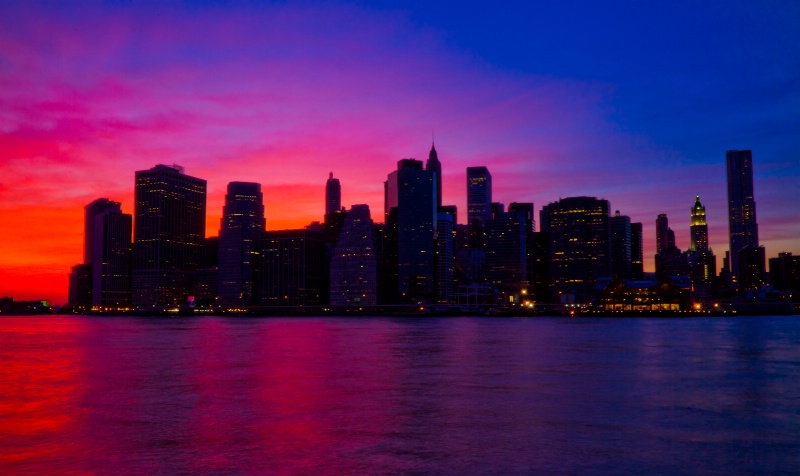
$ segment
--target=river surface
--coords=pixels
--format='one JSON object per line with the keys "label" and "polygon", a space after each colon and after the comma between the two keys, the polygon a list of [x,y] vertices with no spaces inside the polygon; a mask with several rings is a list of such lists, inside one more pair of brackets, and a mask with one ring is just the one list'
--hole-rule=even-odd
{"label": "river surface", "polygon": [[26,472],[72,474],[344,474],[426,473],[449,474],[796,474],[800,472],[800,317],[765,317],[659,319],[495,318],[256,318],[0,317],[0,475]]}

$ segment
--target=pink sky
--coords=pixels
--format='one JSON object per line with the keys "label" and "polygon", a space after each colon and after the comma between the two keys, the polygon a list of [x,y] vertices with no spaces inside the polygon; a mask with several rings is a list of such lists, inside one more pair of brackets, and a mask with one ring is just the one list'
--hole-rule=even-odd
{"label": "pink sky", "polygon": [[[652,269],[655,215],[667,212],[681,248],[688,247],[689,210],[698,192],[707,208],[712,245],[720,263],[727,246],[724,151],[703,160],[650,143],[647,137],[631,134],[610,119],[617,89],[611,84],[528,74],[497,68],[448,43],[441,31],[413,23],[404,15],[340,6],[227,11],[207,9],[188,12],[154,7],[140,10],[100,9],[58,14],[35,8],[17,8],[13,24],[6,20],[0,30],[0,223],[0,295],[65,302],[69,267],[81,261],[83,205],[101,196],[122,202],[124,212],[132,213],[134,172],[160,163],[184,165],[187,173],[208,180],[208,236],[217,235],[226,184],[233,180],[262,182],[268,229],[299,227],[322,218],[325,181],[330,170],[341,180],[343,204],[368,203],[377,218],[383,206],[383,182],[401,157],[427,158],[432,128],[443,169],[444,203],[457,205],[464,220],[466,166],[487,165],[493,175],[495,202],[534,202],[536,209],[563,196],[588,195],[609,199],[612,207],[644,223],[646,268]],[[800,252],[800,225],[794,205],[783,199],[790,185],[777,170],[763,170],[755,150],[756,194],[762,243],[771,257],[782,251]]]}

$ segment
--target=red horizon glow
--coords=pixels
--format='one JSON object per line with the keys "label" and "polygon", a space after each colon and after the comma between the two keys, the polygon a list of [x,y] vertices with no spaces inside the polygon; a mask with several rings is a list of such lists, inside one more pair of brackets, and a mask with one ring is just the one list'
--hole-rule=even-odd
{"label": "red horizon glow", "polygon": [[[493,175],[495,202],[534,202],[536,210],[562,197],[586,195],[609,199],[612,208],[644,224],[645,268],[653,270],[655,216],[667,212],[680,248],[688,247],[690,209],[698,193],[708,212],[711,244],[720,265],[727,246],[724,151],[695,162],[629,134],[608,118],[614,85],[502,71],[449,46],[439,34],[409,23],[405,17],[349,7],[310,8],[272,7],[262,12],[201,10],[187,17],[177,10],[164,9],[156,15],[118,10],[85,11],[70,19],[38,9],[21,10],[14,28],[0,30],[0,131],[0,220],[5,226],[0,238],[0,295],[65,303],[70,267],[82,261],[83,206],[100,196],[122,202],[123,212],[133,214],[134,172],[162,163],[184,165],[187,174],[208,180],[207,236],[217,236],[227,182],[252,180],[263,185],[268,230],[298,228],[323,218],[325,181],[330,171],[342,182],[342,205],[369,203],[374,221],[382,221],[383,182],[401,157],[427,158],[431,128],[436,128],[436,143],[443,169],[443,203],[458,205],[461,223],[465,213],[465,168],[485,164]],[[759,229],[769,257],[785,250],[800,254],[800,222],[785,196],[792,182],[754,149]]]}

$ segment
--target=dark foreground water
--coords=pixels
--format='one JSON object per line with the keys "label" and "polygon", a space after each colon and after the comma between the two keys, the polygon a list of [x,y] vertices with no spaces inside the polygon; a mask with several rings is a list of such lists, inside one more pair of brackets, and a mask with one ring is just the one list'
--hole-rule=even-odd
{"label": "dark foreground water", "polygon": [[723,474],[800,472],[800,317],[656,319],[564,319],[445,318],[439,319],[346,318],[302,319],[61,317],[0,318],[0,474],[35,472],[124,474],[238,473],[363,474],[386,473],[620,473]]}

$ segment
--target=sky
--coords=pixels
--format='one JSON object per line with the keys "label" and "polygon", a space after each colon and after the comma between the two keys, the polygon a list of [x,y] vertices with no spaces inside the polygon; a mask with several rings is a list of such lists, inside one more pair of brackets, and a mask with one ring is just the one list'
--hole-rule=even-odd
{"label": "sky", "polygon": [[433,135],[443,171],[443,203],[458,206],[462,224],[466,207],[466,166],[486,165],[492,174],[494,202],[533,202],[536,209],[566,196],[593,196],[609,200],[612,208],[644,224],[645,268],[653,271],[656,215],[666,212],[680,249],[689,247],[690,209],[698,193],[707,211],[711,244],[720,266],[727,247],[725,150],[752,149],[759,235],[769,258],[785,251],[800,254],[800,17],[800,2],[701,2],[504,2],[490,7],[484,2],[108,2],[46,3],[11,1],[0,5],[0,296],[66,302],[69,267],[82,262],[83,206],[100,196],[122,202],[123,212],[133,213],[134,172],[162,163],[183,165],[187,174],[208,180],[207,236],[217,236],[227,182],[254,181],[263,184],[267,229],[299,228],[323,218],[325,182],[330,171],[342,182],[342,205],[369,203],[374,220],[382,222],[383,182],[401,158],[427,159]]}

